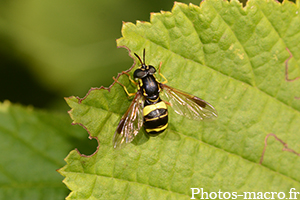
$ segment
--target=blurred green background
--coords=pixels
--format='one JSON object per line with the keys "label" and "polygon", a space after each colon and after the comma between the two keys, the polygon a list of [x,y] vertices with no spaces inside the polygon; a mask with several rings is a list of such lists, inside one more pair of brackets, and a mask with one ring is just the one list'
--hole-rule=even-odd
{"label": "blurred green background", "polygon": [[[174,0],[161,1],[157,0],[145,1],[129,0],[125,1],[115,0],[90,0],[86,1],[80,0],[53,0],[49,1],[39,0],[0,0],[0,76],[0,101],[7,99],[14,103],[19,103],[47,109],[65,111],[69,109],[63,98],[72,95],[83,97],[91,87],[109,86],[113,81],[112,77],[118,73],[129,68],[133,63],[126,49],[116,47],[116,39],[121,37],[122,21],[135,23],[136,20],[149,21],[151,12],[168,11],[172,9]],[[182,1],[184,3],[200,4],[200,0]]]}
{"label": "blurred green background", "polygon": [[[39,0],[0,0],[0,101],[9,100],[14,103],[20,103],[24,105],[31,105],[40,108],[63,111],[69,110],[63,98],[73,95],[83,97],[91,87],[109,86],[113,82],[112,77],[118,73],[129,68],[133,63],[126,49],[116,47],[116,39],[121,37],[122,22],[150,21],[150,12],[169,11],[173,8],[174,0],[161,1],[157,0],[146,1],[130,0],[125,1],[117,0],[90,0],[86,1],[80,0],[53,0],[49,1]],[[200,0],[184,0],[183,3],[192,3],[196,5],[200,5]]]}

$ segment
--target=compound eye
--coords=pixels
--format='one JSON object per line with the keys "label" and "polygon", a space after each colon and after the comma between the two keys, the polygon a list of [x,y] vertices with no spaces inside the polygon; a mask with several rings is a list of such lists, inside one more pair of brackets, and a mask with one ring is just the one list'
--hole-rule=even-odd
{"label": "compound eye", "polygon": [[136,69],[134,73],[134,78],[139,78],[140,79],[146,76],[147,74],[148,73],[144,70],[138,69]]}
{"label": "compound eye", "polygon": [[152,75],[156,72],[156,70],[153,66],[149,65],[149,69],[148,72],[151,76]]}

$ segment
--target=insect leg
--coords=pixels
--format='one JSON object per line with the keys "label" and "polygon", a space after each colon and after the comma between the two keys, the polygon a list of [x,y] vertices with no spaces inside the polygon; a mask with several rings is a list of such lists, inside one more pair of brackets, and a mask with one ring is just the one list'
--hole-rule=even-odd
{"label": "insect leg", "polygon": [[128,96],[133,96],[137,93],[129,93],[126,87],[127,86],[125,86],[121,83],[114,77],[113,76],[114,81],[121,85],[124,89]]}
{"label": "insect leg", "polygon": [[166,84],[168,81],[165,77],[161,72],[161,67],[162,63],[161,61],[159,67],[158,71],[159,75],[165,80],[161,83],[163,84]]}
{"label": "insect leg", "polygon": [[128,75],[129,79],[133,84],[138,85],[138,83],[134,81],[128,73],[124,71],[123,74],[124,74]]}

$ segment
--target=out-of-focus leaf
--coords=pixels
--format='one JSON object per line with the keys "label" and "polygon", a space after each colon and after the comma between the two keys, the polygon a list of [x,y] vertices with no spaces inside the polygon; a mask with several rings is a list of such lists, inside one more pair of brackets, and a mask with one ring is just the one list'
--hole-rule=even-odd
{"label": "out-of-focus leaf", "polygon": [[31,108],[26,108],[16,105],[12,105],[7,101],[0,104],[0,150],[1,154],[0,165],[0,199],[11,199],[15,200],[22,199],[35,199],[52,200],[63,199],[68,192],[65,186],[61,183],[62,177],[55,171],[64,164],[63,159],[67,153],[69,151],[80,144],[85,136],[84,130],[80,127],[70,126],[70,121],[67,116],[36,111]]}

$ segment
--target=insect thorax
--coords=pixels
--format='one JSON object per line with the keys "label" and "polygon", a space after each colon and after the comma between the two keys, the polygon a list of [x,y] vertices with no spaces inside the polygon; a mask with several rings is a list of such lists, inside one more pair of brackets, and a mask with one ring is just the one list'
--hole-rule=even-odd
{"label": "insect thorax", "polygon": [[152,102],[154,102],[158,101],[159,96],[160,88],[159,84],[156,79],[153,75],[149,75],[141,79],[139,79],[139,87],[142,91],[143,96],[147,99]]}

